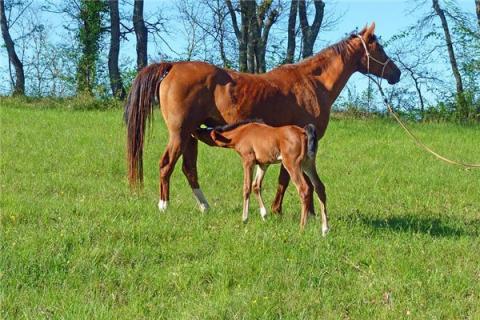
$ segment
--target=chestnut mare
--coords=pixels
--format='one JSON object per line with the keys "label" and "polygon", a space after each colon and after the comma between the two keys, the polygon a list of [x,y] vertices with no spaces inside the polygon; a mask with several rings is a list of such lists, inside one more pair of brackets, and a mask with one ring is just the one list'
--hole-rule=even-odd
{"label": "chestnut mare", "polygon": [[[328,125],[331,106],[354,72],[368,73],[383,77],[391,84],[398,83],[400,76],[400,70],[388,57],[374,34],[375,26],[373,22],[370,27],[366,27],[358,34],[353,34],[313,56],[295,64],[281,66],[264,74],[254,75],[223,69],[204,62],[178,62],[153,64],[141,70],[133,82],[128,98],[125,110],[125,119],[127,126],[127,148],[129,181],[132,186],[143,181],[143,147],[147,120],[152,114],[156,99],[160,102],[161,109],[169,134],[168,144],[159,164],[160,178],[160,191],[159,210],[166,210],[169,198],[169,180],[178,158],[183,155],[182,168],[202,211],[208,209],[208,204],[199,186],[196,166],[198,142],[191,134],[203,124],[211,127],[224,124],[230,124],[249,118],[258,118],[272,126],[297,125],[303,127],[310,123],[315,124],[318,140],[323,136]],[[278,189],[272,208],[272,212],[280,212],[284,194],[290,179],[287,170],[282,166],[280,172]],[[309,211],[313,213],[313,201],[309,206]]]}

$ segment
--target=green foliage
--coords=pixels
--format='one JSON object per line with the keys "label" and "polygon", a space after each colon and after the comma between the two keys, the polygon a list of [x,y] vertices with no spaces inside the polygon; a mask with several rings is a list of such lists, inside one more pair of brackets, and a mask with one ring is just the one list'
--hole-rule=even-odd
{"label": "green foliage", "polygon": [[136,67],[132,67],[130,68],[124,68],[124,71],[123,69],[121,74],[122,78],[122,82],[124,85],[125,89],[127,93],[129,92],[132,84],[138,72],[137,73]]}
{"label": "green foliage", "polygon": [[80,6],[79,19],[81,22],[78,35],[82,52],[77,68],[77,92],[92,94],[96,78],[96,65],[99,53],[100,38],[102,33],[102,23],[101,14],[107,10],[106,2],[97,0],[82,0]]}
{"label": "green foliage", "polygon": [[43,98],[33,97],[0,97],[0,104],[14,108],[25,108],[41,110],[46,109],[75,110],[106,110],[123,108],[124,104],[123,102],[113,98],[99,99],[88,94],[84,94],[73,97],[61,98],[55,98],[47,97]]}
{"label": "green foliage", "polygon": [[[283,217],[269,216],[265,223],[260,220],[256,201],[251,201],[251,219],[247,225],[241,224],[242,170],[238,156],[230,150],[200,146],[199,171],[202,186],[213,208],[206,214],[200,214],[179,165],[171,180],[171,204],[166,214],[160,214],[157,209],[158,159],[167,140],[166,130],[158,111],[145,150],[145,190],[139,194],[131,194],[126,182],[125,143],[121,110],[70,112],[61,107],[43,110],[23,105],[19,99],[1,100],[0,225],[0,279],[2,295],[1,317],[7,319],[24,318],[167,319],[190,318],[211,319],[312,319],[323,318],[382,319],[403,318],[476,319],[480,317],[479,247],[480,232],[479,217],[480,171],[466,170],[441,163],[421,151],[407,138],[396,124],[385,120],[332,120],[326,137],[321,141],[317,161],[320,174],[327,187],[332,230],[326,238],[320,237],[320,219],[310,219],[305,232],[299,232],[299,200],[292,185],[287,191]],[[413,125],[413,129],[427,144],[457,159],[478,163],[479,127],[442,123]],[[278,166],[267,173],[263,195],[270,203],[276,189]]]}
{"label": "green foliage", "polygon": [[437,105],[429,106],[425,112],[423,119],[425,121],[432,121],[436,122],[441,121],[447,121],[461,123],[474,123],[478,124],[480,121],[480,101],[476,100],[476,94],[470,91],[466,91],[461,99],[457,96],[453,99],[447,99],[439,102]]}

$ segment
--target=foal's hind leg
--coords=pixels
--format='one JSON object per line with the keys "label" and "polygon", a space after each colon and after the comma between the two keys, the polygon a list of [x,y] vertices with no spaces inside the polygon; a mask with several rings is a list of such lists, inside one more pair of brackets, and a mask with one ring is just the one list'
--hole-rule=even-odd
{"label": "foal's hind leg", "polygon": [[258,165],[256,174],[252,187],[253,191],[256,196],[259,203],[260,209],[260,213],[263,220],[265,220],[265,217],[267,213],[261,194],[261,191],[263,179],[265,174],[268,167],[267,165]]}
{"label": "foal's hind leg", "polygon": [[[282,163],[281,167],[278,180],[278,185],[277,192],[274,199],[271,209],[273,213],[280,214],[282,210],[282,204],[284,196],[290,180],[288,172]],[[307,207],[309,214],[314,215],[313,190],[313,188],[308,178],[304,180],[310,185],[309,191],[310,193],[309,200]]]}
{"label": "foal's hind leg", "polygon": [[159,164],[160,178],[160,199],[158,205],[160,211],[164,211],[167,209],[169,198],[169,185],[170,177],[173,171],[175,165],[181,153],[182,143],[182,138],[180,134],[176,132],[169,132],[169,141],[167,145],[166,149],[161,159]]}
{"label": "foal's hind leg", "polygon": [[201,211],[204,212],[209,209],[209,205],[202,191],[201,190],[198,182],[197,167],[198,140],[190,136],[189,136],[182,153],[183,155],[183,161],[182,168],[183,172],[186,177],[193,192],[195,198],[198,204]]}
{"label": "foal's hind leg", "polygon": [[248,219],[249,203],[249,199],[252,187],[252,177],[254,165],[254,161],[249,159],[244,159],[243,168],[244,166],[244,177],[243,198],[244,198],[243,209],[242,222],[246,223]]}
{"label": "foal's hind leg", "polygon": [[298,163],[285,163],[285,166],[289,173],[292,180],[296,187],[301,199],[302,207],[300,227],[303,230],[306,224],[308,216],[308,203],[311,202],[311,197],[312,193],[308,184],[303,174],[301,167]]}
{"label": "foal's hind leg", "polygon": [[327,211],[326,206],[326,195],[325,186],[320,179],[316,170],[315,164],[314,160],[310,160],[305,164],[303,169],[313,184],[316,193],[319,198],[320,202],[320,207],[322,222],[322,235],[325,236],[329,230],[328,221]]}

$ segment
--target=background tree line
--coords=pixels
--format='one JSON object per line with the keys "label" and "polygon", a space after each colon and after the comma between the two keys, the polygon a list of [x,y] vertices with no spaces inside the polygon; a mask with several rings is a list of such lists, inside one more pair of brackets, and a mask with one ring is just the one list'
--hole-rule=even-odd
{"label": "background tree line", "polygon": [[[153,60],[204,60],[220,66],[252,73],[263,73],[276,66],[286,63],[293,63],[315,53],[317,40],[322,31],[333,28],[340,17],[330,3],[320,0],[178,0],[168,12],[161,8],[170,2],[163,3],[156,12],[145,12],[143,1],[68,0],[61,2],[49,0],[0,0],[0,23],[5,51],[8,63],[9,92],[15,95],[44,96],[60,97],[78,95],[124,99],[130,83],[137,71]],[[412,2],[411,13],[426,12],[416,23],[392,37],[383,41],[389,53],[402,69],[403,78],[399,85],[388,90],[397,105],[405,106],[404,111],[418,119],[442,116],[463,120],[468,119],[480,120],[480,0],[470,0],[476,16],[461,10],[455,1],[419,0]],[[350,110],[371,111],[379,104],[372,88],[360,89],[349,86],[335,107]],[[53,39],[51,22],[45,20],[46,15],[64,21],[62,39]],[[129,45],[128,38],[134,36],[136,61],[120,58],[120,54]],[[168,53],[152,54],[151,47],[169,47]]]}

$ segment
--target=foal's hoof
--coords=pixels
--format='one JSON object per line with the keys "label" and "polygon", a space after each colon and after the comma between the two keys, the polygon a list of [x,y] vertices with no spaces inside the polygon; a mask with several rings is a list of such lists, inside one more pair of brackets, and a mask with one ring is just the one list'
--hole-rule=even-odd
{"label": "foal's hoof", "polygon": [[327,227],[322,227],[322,236],[325,237],[329,231],[329,228]]}
{"label": "foal's hoof", "polygon": [[248,218],[244,219],[242,219],[242,223],[245,224],[247,224],[248,220]]}
{"label": "foal's hoof", "polygon": [[267,210],[264,208],[260,208],[260,214],[263,221],[265,221],[266,220]]}

